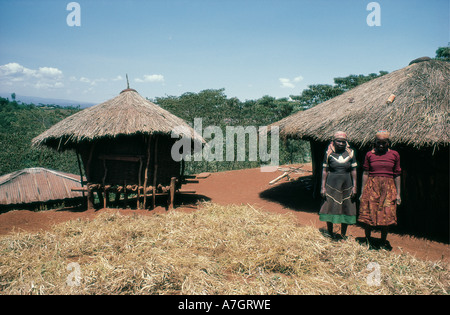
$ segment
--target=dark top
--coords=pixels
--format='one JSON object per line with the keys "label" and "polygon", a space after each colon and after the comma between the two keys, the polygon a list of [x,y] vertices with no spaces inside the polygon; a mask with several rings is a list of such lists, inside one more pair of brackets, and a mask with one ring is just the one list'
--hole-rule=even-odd
{"label": "dark top", "polygon": [[373,150],[368,152],[365,157],[365,159],[363,167],[364,171],[369,171],[369,176],[394,177],[401,175],[400,156],[397,151],[389,149],[385,154],[380,155],[375,153]]}
{"label": "dark top", "polygon": [[343,153],[339,153],[333,152],[329,155],[325,152],[324,160],[323,163],[323,167],[328,169],[329,172],[334,173],[347,173],[352,171],[352,169],[357,167],[356,159],[353,152],[350,156],[349,151],[344,151]]}

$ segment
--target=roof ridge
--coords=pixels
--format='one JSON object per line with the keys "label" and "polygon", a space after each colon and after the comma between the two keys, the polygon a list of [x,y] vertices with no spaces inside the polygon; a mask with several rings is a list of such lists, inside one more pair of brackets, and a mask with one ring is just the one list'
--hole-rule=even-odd
{"label": "roof ridge", "polygon": [[11,181],[23,174],[28,174],[37,173],[35,172],[28,172],[31,170],[37,170],[46,172],[51,173],[57,176],[59,176],[76,182],[80,182],[82,181],[72,177],[65,174],[70,174],[68,173],[62,173],[61,171],[57,171],[49,169],[42,167],[30,167],[32,168],[27,168],[20,170],[7,174],[0,176],[0,179],[3,177],[7,177],[2,181],[0,180],[0,185],[2,185]]}

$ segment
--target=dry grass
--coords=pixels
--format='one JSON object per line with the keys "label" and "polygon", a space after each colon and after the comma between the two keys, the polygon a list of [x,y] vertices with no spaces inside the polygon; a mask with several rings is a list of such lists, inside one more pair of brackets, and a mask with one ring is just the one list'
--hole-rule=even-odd
{"label": "dry grass", "polygon": [[[314,227],[298,227],[293,216],[268,213],[249,206],[220,206],[213,204],[205,204],[198,211],[191,213],[172,211],[162,215],[144,216],[133,215],[127,216],[112,212],[101,214],[92,221],[77,220],[55,226],[51,231],[34,234],[14,234],[0,238],[0,293],[9,294],[231,294],[448,294],[450,274],[445,263],[420,261],[406,254],[398,255],[390,252],[369,250],[352,239],[340,242],[333,242],[326,238]],[[373,261],[380,266],[381,284],[370,286],[366,281],[373,271],[366,268]],[[68,269],[69,263],[78,263],[80,275],[79,285],[68,285],[67,280],[74,280],[75,269]]]}

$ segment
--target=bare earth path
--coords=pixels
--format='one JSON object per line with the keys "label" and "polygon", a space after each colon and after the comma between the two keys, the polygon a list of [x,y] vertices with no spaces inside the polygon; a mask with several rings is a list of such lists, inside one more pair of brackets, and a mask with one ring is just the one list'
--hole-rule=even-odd
{"label": "bare earth path", "polygon": [[[178,197],[176,201],[178,204],[175,211],[195,211],[197,208],[196,201],[203,199],[223,205],[230,204],[249,204],[261,209],[278,213],[292,213],[300,225],[312,225],[320,229],[325,228],[325,223],[320,221],[318,215],[318,203],[310,198],[311,192],[304,188],[308,186],[308,171],[302,175],[296,175],[296,180],[292,182],[283,179],[274,185],[269,185],[270,181],[283,173],[279,172],[269,173],[261,172],[259,168],[215,173],[211,173],[209,177],[202,179],[197,183],[183,186],[183,190],[195,190],[197,195]],[[4,235],[13,231],[28,231],[33,232],[50,229],[54,224],[77,218],[93,218],[100,213],[112,210],[106,209],[83,211],[72,209],[64,209],[36,212],[21,210],[10,211],[0,214],[0,235]],[[391,233],[388,237],[394,253],[408,252],[418,258],[430,260],[440,260],[450,263],[450,248],[448,244],[428,240],[411,236]],[[152,211],[144,210],[119,209],[120,213],[150,215],[156,213],[166,213],[165,207],[159,206]],[[349,226],[347,236],[357,238],[364,236],[364,230],[357,226]],[[380,238],[379,233],[373,232],[373,238]],[[306,164],[303,169],[310,170],[310,165]],[[338,225],[335,232],[339,232]]]}

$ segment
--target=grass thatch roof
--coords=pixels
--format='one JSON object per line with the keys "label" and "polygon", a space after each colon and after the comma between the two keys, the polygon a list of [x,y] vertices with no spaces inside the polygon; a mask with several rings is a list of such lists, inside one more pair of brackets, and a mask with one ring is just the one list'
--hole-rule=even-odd
{"label": "grass thatch roof", "polygon": [[183,120],[144,98],[133,89],[126,89],[114,98],[105,102],[83,110],[59,122],[43,133],[32,140],[33,146],[41,146],[45,145],[60,150],[71,149],[77,144],[82,142],[95,140],[100,138],[109,137],[116,137],[120,135],[129,135],[142,134],[146,135],[159,134],[171,135],[172,130],[178,130],[175,128],[186,127],[190,131],[191,139],[195,141],[204,142],[203,138],[199,135]]}
{"label": "grass thatch roof", "polygon": [[[393,144],[401,144],[418,148],[429,146],[436,147],[449,145],[449,105],[450,63],[436,60],[429,60],[411,64],[406,67],[365,83],[355,88],[305,111],[298,112],[275,123],[270,126],[279,126],[281,136],[309,140],[330,141],[335,131],[342,130],[347,132],[350,141],[354,144],[362,147],[370,143],[373,139],[376,131],[380,129],[386,129],[390,131]],[[388,104],[387,100],[392,94],[396,96],[393,103]]]}

